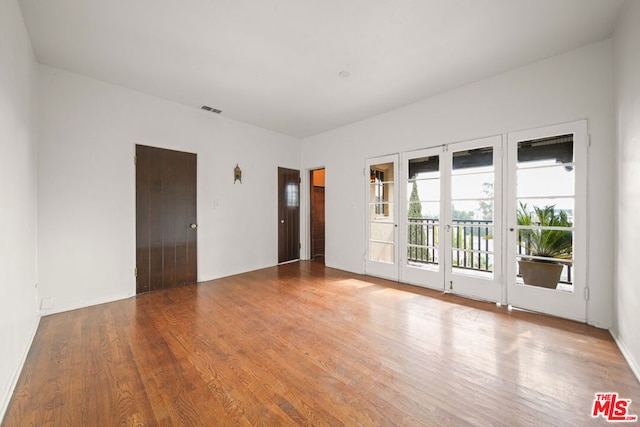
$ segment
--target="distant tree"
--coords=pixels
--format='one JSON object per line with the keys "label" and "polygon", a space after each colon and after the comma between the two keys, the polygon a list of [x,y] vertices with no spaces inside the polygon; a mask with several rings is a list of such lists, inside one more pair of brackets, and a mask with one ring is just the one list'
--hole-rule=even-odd
{"label": "distant tree", "polygon": [[[422,205],[420,202],[417,183],[414,180],[409,202],[408,215],[408,245],[426,245],[426,238],[422,210]],[[408,258],[415,260],[426,260],[427,252],[427,248],[408,246]],[[414,222],[410,220],[414,218]]]}
{"label": "distant tree", "polygon": [[[493,200],[479,200],[480,210],[482,214],[482,219],[487,220],[493,220]],[[487,198],[493,198],[493,183],[488,183],[486,182],[482,184],[483,189],[482,190]]]}
{"label": "distant tree", "polygon": [[413,183],[412,190],[409,201],[410,202],[409,206],[408,215],[409,218],[423,218],[422,211],[422,206],[419,199],[417,184],[415,180]]}

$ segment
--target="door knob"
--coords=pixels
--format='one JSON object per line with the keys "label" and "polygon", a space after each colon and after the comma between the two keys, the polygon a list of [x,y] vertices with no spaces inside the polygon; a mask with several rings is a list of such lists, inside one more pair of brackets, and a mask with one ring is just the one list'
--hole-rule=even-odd
{"label": "door knob", "polygon": [[451,228],[451,227],[448,223],[445,227],[446,231],[449,232]]}
{"label": "door knob", "polygon": [[285,220],[283,219],[279,221],[282,223],[280,224],[284,224],[285,222]]}
{"label": "door knob", "polygon": [[191,229],[195,229],[197,228],[197,224],[193,223],[191,225],[190,223],[190,227]]}

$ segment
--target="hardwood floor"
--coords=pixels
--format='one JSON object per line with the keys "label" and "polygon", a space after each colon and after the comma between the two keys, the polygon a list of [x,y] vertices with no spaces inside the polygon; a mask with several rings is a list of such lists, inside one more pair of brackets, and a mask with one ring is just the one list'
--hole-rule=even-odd
{"label": "hardwood floor", "polygon": [[346,273],[311,262],[299,262],[204,283],[177,288],[43,318],[2,426],[231,425],[574,425],[607,424],[602,418],[590,418],[595,393],[610,391],[633,401],[629,413],[640,414],[640,386],[607,331],[574,322],[518,311],[379,279]]}

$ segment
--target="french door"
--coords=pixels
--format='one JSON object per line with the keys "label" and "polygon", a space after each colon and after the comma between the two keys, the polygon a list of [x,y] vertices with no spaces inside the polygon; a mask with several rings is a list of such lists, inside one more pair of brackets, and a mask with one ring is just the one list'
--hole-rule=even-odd
{"label": "french door", "polygon": [[398,203],[398,187],[395,182],[398,174],[398,155],[391,155],[367,160],[365,166],[366,179],[365,196],[367,202],[366,221],[366,238],[367,242],[365,258],[365,269],[367,274],[394,280],[398,280]]}
{"label": "french door", "polygon": [[501,135],[410,152],[390,156],[367,160],[367,239],[366,272],[370,274],[430,288],[495,302],[580,321],[586,321],[586,301],[588,297],[586,276],[587,246],[586,226],[587,222],[587,121],[579,121],[508,134],[504,148]]}
{"label": "french door", "polygon": [[581,321],[586,321],[586,259],[587,127],[586,120],[508,134],[508,192],[507,215],[508,221],[507,256],[507,302],[514,306]]}
{"label": "french door", "polygon": [[501,243],[502,139],[497,136],[402,154],[402,191],[403,201],[400,214],[404,223],[401,227],[400,277],[402,281],[426,287],[492,301],[501,301]]}

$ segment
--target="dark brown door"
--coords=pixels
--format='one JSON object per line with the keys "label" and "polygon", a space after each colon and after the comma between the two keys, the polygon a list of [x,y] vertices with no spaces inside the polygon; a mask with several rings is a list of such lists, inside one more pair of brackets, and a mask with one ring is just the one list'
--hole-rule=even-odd
{"label": "dark brown door", "polygon": [[325,251],[325,169],[319,169],[310,171],[311,192],[310,197],[310,222],[311,258],[316,258],[324,255]]}
{"label": "dark brown door", "polygon": [[139,145],[136,145],[136,243],[137,247],[136,264],[137,272],[136,281],[137,293],[143,293],[189,283],[197,282],[197,240],[196,201],[197,158],[196,154],[174,151]]}
{"label": "dark brown door", "polygon": [[279,202],[278,217],[278,253],[278,262],[281,263],[293,260],[299,259],[300,251],[300,224],[299,203],[300,171],[283,168],[278,168],[278,198]]}

